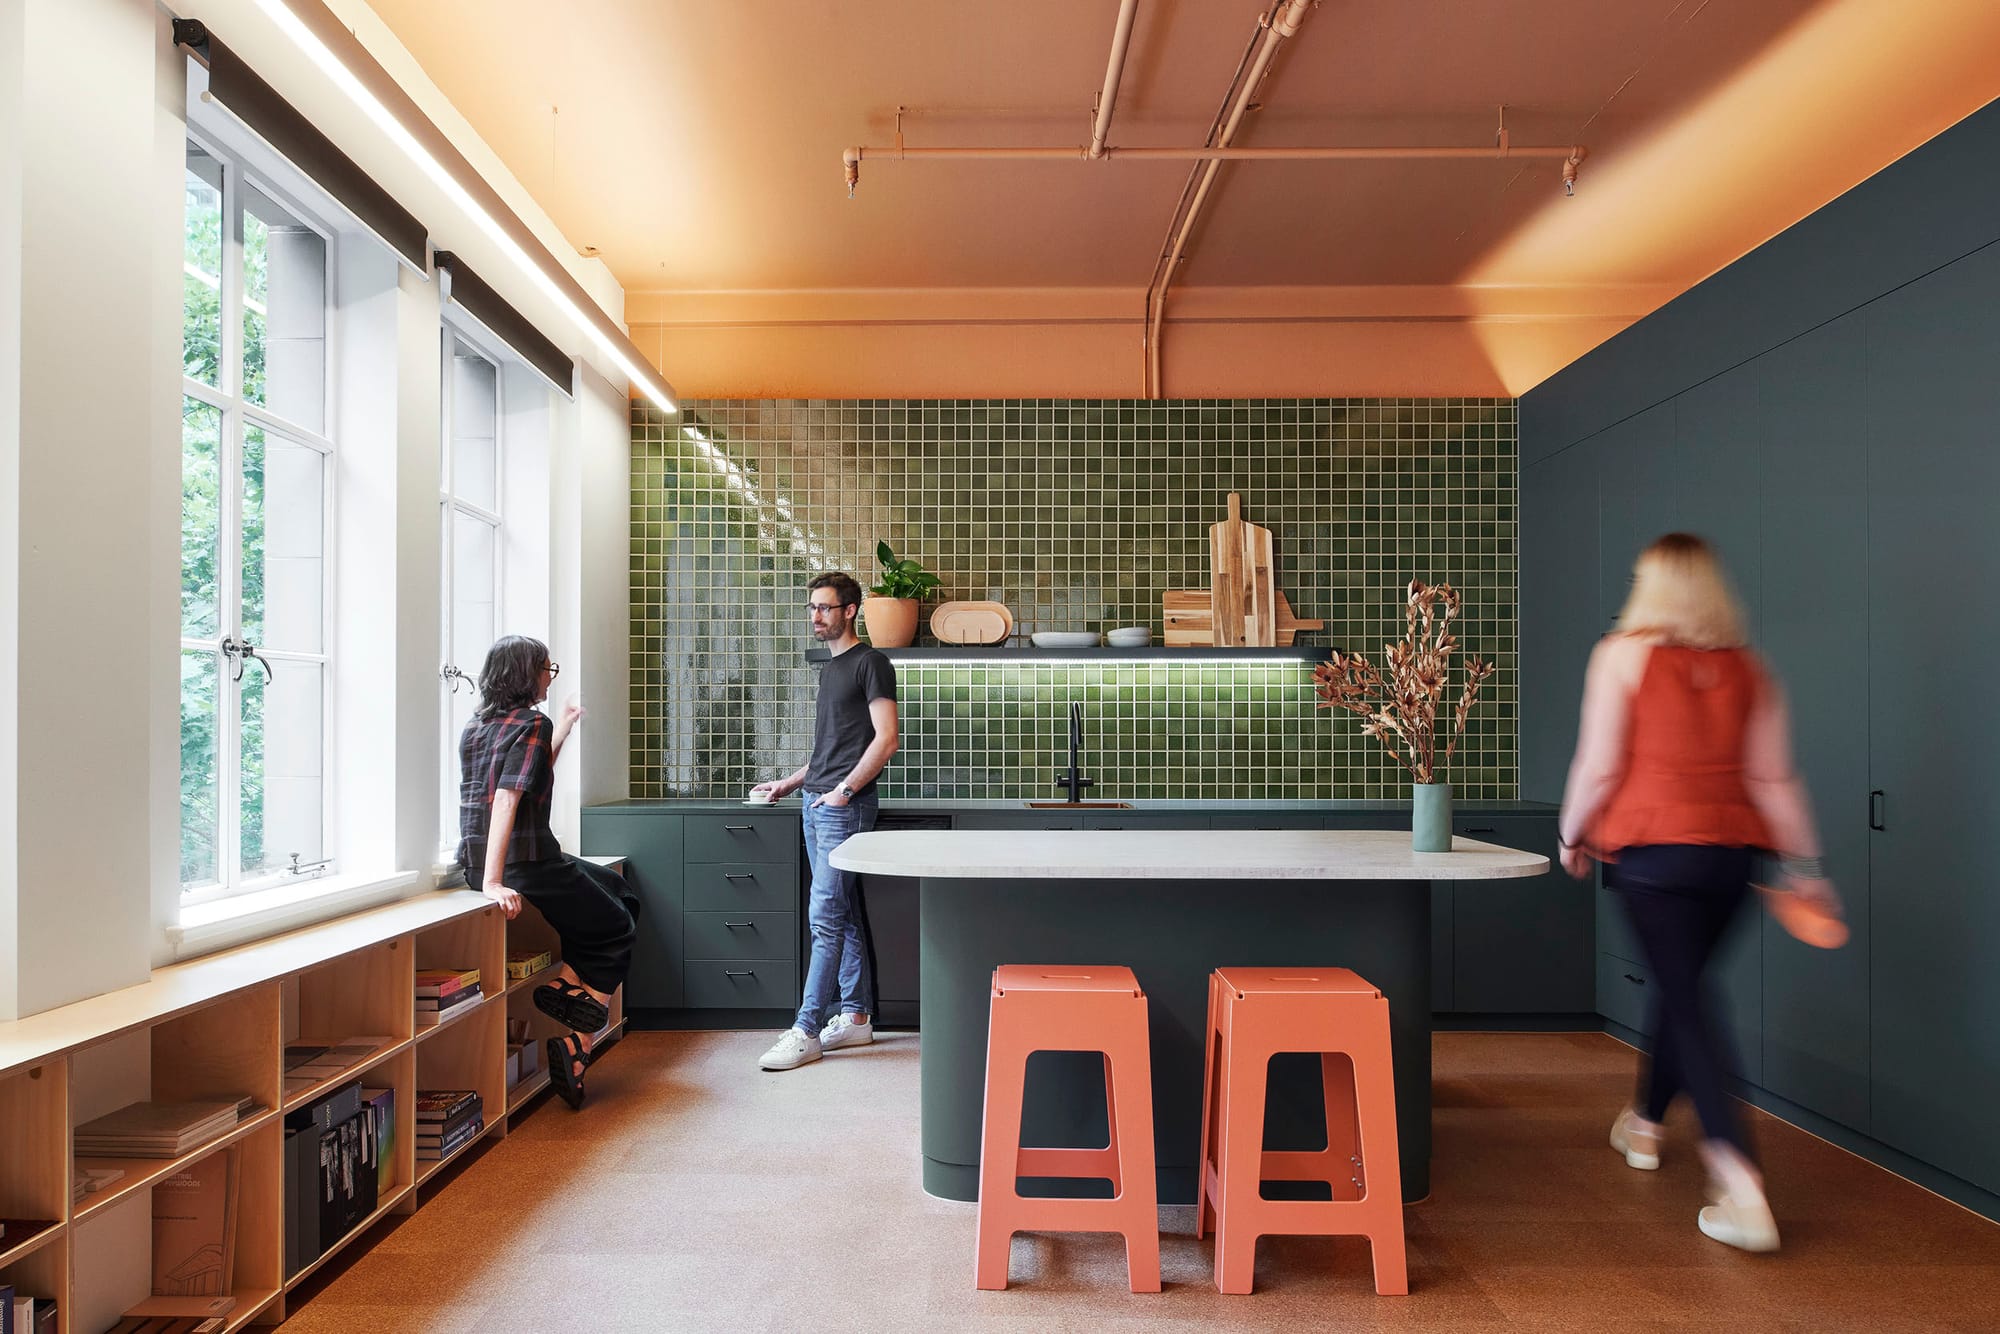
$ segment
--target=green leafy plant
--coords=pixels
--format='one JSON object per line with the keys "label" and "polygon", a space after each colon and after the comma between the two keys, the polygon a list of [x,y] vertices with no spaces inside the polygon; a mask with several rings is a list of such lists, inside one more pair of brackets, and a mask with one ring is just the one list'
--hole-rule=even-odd
{"label": "green leafy plant", "polygon": [[941,581],[939,576],[926,571],[914,560],[899,560],[886,542],[878,542],[876,553],[883,568],[880,582],[869,590],[877,597],[924,599],[936,590]]}

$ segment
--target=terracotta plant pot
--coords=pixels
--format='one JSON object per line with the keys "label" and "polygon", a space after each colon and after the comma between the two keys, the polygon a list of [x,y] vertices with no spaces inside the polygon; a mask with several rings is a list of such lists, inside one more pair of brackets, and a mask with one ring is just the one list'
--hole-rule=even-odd
{"label": "terracotta plant pot", "polygon": [[890,598],[870,596],[862,600],[861,616],[868,641],[875,648],[895,648],[908,647],[914,642],[918,624],[919,600],[912,598]]}

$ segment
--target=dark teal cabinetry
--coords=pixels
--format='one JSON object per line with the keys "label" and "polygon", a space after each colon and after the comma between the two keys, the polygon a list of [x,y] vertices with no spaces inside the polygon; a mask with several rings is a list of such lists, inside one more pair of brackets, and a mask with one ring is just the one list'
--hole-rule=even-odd
{"label": "dark teal cabinetry", "polygon": [[625,856],[625,877],[637,889],[643,904],[631,970],[626,987],[626,1008],[671,1008],[683,1005],[684,913],[683,817],[677,814],[613,807],[585,809],[581,816],[582,849],[586,854]]}
{"label": "dark teal cabinetry", "polygon": [[1574,880],[1560,869],[1554,816],[1455,816],[1453,832],[1486,842],[1547,856],[1551,870],[1535,878],[1461,881],[1450,883],[1450,932],[1439,931],[1436,900],[1433,907],[1435,936],[1452,942],[1450,1011],[1472,1014],[1587,1014],[1595,1008],[1595,944],[1591,884]]}
{"label": "dark teal cabinetry", "polygon": [[2000,479],[2000,256],[1997,244],[1889,294],[1867,307],[1868,575],[1869,789],[1882,792],[1870,845],[1871,994],[1871,1132],[1883,1141],[1993,1191],[2000,1191],[2000,1140],[1993,1132],[2000,1091],[2000,979],[1993,948],[2000,939],[2000,899],[1989,844],[2000,802],[2000,711],[1987,696],[1983,678],[2000,655],[2000,621],[1987,603],[2000,583],[2000,533],[1994,524]]}

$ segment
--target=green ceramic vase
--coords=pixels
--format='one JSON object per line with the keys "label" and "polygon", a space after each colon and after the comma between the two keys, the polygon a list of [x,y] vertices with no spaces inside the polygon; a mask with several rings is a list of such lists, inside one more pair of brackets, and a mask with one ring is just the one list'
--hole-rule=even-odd
{"label": "green ceramic vase", "polygon": [[1452,848],[1452,790],[1449,783],[1413,784],[1413,850],[1419,852],[1449,852]]}

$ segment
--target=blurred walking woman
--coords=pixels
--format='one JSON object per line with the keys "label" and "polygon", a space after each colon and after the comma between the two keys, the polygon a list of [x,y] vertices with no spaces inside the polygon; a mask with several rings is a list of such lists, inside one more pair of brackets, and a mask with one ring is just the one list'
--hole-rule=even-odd
{"label": "blurred walking woman", "polygon": [[461,736],[461,839],[458,858],[468,880],[515,918],[524,899],[536,908],[560,939],[561,966],[556,980],[534,990],[535,1005],[572,1031],[547,1040],[551,1082],[571,1108],[581,1107],[593,1036],[608,1020],[608,1002],[628,973],[641,901],[620,876],[561,852],[549,825],[554,763],[585,710],[571,702],[556,723],[534,706],[545,699],[559,670],[540,641],[511,635],[492,645],[479,676],[480,705]]}
{"label": "blurred walking woman", "polygon": [[1778,1235],[1746,1125],[1728,1089],[1737,1068],[1723,1018],[1703,980],[1710,960],[1744,902],[1759,850],[1780,853],[1786,886],[1803,899],[1837,911],[1839,899],[1824,877],[1807,796],[1794,769],[1783,693],[1746,644],[1743,617],[1712,549],[1699,537],[1674,532],[1655,541],[1637,559],[1633,585],[1615,629],[1594,650],[1586,675],[1578,746],[1568,778],[1560,827],[1563,866],[1576,878],[1587,876],[1592,858],[1606,863],[1605,884],[1615,890],[1653,974],[1652,1050],[1641,1066],[1636,1099],[1614,1122],[1610,1142],[1634,1168],[1657,1168],[1666,1109],[1680,1091],[1692,1095],[1704,1136],[1701,1151],[1717,1202],[1699,1211],[1698,1226],[1706,1236],[1749,1251],[1776,1250]]}

